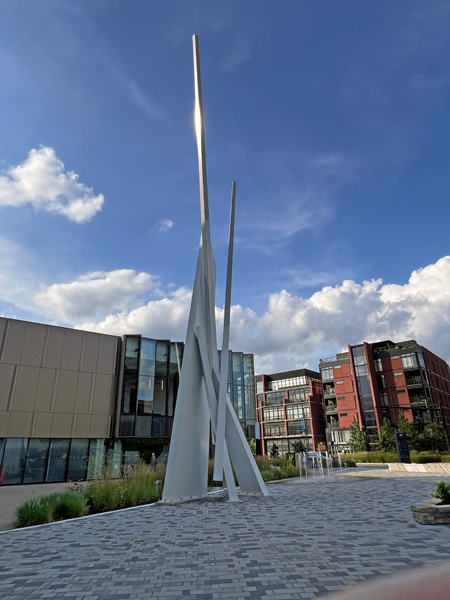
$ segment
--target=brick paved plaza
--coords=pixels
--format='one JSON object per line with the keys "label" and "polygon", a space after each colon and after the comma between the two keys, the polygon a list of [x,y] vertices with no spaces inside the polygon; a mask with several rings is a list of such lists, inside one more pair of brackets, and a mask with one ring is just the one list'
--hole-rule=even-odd
{"label": "brick paved plaza", "polygon": [[412,522],[409,505],[427,498],[434,480],[429,478],[407,478],[361,479],[349,477],[332,481],[311,481],[297,485],[271,485],[269,498],[247,498],[240,504],[227,504],[220,495],[209,496],[208,500],[174,506],[152,506],[26,530],[7,531],[0,534],[0,597],[4,600],[40,600],[45,598],[77,600],[175,599],[252,598],[271,598],[275,600],[322,597],[333,591],[369,579],[420,566],[435,564],[450,558],[450,529],[446,526],[425,527]]}

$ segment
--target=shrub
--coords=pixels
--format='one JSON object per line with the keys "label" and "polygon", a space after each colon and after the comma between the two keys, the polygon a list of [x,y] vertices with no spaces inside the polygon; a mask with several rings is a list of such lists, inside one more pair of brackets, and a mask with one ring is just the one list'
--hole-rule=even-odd
{"label": "shrub", "polygon": [[286,477],[298,477],[299,475],[299,469],[294,466],[295,465],[289,464],[285,466],[284,471],[286,473]]}
{"label": "shrub", "polygon": [[261,475],[263,479],[265,482],[270,481],[273,479],[272,470],[268,469],[266,470],[261,470]]}
{"label": "shrub", "polygon": [[83,493],[71,490],[66,490],[63,492],[55,495],[55,502],[56,504],[54,512],[54,519],[67,519],[80,517],[87,512],[87,498]]}
{"label": "shrub", "polygon": [[269,459],[267,456],[256,456],[255,459],[256,463],[258,467],[261,472],[264,470],[269,470],[270,466]]}
{"label": "shrub", "polygon": [[443,481],[435,482],[435,491],[432,495],[440,500],[441,500],[442,504],[450,504],[450,484]]}
{"label": "shrub", "polygon": [[54,514],[57,503],[57,494],[53,494],[46,496],[33,497],[24,501],[16,508],[14,516],[14,522],[16,527],[24,527],[38,525],[52,522],[54,518]]}

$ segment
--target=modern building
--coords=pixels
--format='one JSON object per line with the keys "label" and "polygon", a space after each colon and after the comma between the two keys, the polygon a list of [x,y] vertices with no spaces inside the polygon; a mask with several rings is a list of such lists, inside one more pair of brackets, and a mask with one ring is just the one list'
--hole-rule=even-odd
{"label": "modern building", "polygon": [[[147,462],[166,455],[171,434],[184,347],[184,343],[150,339],[137,335],[115,336],[10,319],[0,318],[0,464],[5,470],[4,484],[11,484],[81,480],[98,476],[105,465],[113,472],[119,473],[122,467],[135,464],[141,456]],[[255,411],[253,355],[230,351],[229,393],[243,428],[249,437],[254,437]]]}
{"label": "modern building", "polygon": [[379,433],[385,416],[395,425],[401,410],[404,414],[406,419],[417,426],[419,432],[426,424],[434,422],[442,424],[448,436],[450,432],[450,370],[446,362],[413,340],[409,340],[396,343],[389,340],[372,343],[364,343],[348,347],[348,351],[329,358],[321,359],[319,367],[322,381],[326,420],[326,431],[328,447],[344,451],[348,449],[349,427],[354,419],[367,430],[370,447],[376,449],[379,439]]}
{"label": "modern building", "polygon": [[294,442],[301,441],[308,450],[315,450],[318,443],[325,440],[325,424],[320,373],[306,369],[299,369],[269,375],[265,374],[257,375],[255,380],[257,403],[257,420],[261,427],[261,449],[263,455],[269,455],[274,443],[277,447],[280,455],[292,453]]}

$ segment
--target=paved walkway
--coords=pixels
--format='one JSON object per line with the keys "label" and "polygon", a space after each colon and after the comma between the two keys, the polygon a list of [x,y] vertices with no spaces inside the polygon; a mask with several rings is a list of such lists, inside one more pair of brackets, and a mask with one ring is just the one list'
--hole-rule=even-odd
{"label": "paved walkway", "polygon": [[206,500],[173,506],[157,505],[29,529],[0,532],[0,599],[5,600],[73,600],[194,599],[201,600],[247,598],[281,600],[318,597],[368,579],[396,573],[419,566],[433,565],[450,557],[450,529],[446,526],[420,526],[412,521],[409,506],[428,497],[433,482],[428,478],[387,478],[367,479],[349,478],[312,484],[271,485],[269,498],[245,498],[240,504],[227,504],[220,495],[211,496]]}

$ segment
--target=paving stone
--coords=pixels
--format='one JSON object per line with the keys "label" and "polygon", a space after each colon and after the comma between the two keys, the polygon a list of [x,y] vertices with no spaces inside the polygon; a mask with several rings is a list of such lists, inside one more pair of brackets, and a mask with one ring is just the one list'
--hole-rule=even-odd
{"label": "paving stone", "polygon": [[303,482],[297,485],[272,485],[269,498],[243,497],[241,504],[229,505],[219,494],[201,501],[174,506],[158,505],[81,520],[74,520],[42,527],[0,533],[0,598],[7,600],[176,600],[240,600],[244,598],[282,600],[313,599],[361,582],[418,567],[436,564],[450,556],[450,528],[444,525],[425,526],[413,523],[410,506],[428,497],[433,481],[428,478],[337,479],[333,481]]}

